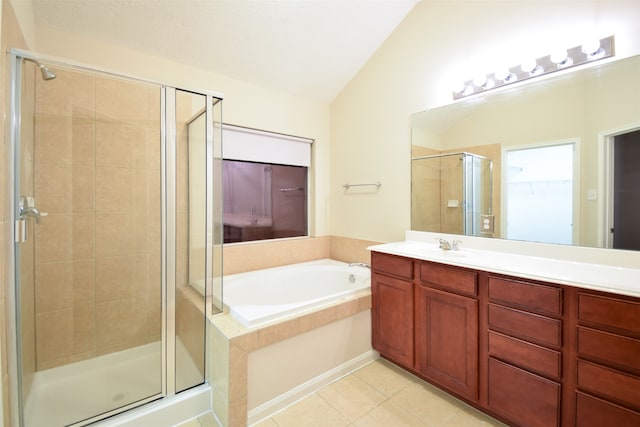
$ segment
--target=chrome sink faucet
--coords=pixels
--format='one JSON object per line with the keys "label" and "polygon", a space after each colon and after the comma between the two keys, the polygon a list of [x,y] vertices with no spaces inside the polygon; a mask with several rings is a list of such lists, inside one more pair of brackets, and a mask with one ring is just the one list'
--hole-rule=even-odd
{"label": "chrome sink faucet", "polygon": [[452,240],[454,241],[450,242],[448,240],[441,238],[437,238],[435,239],[439,241],[439,248],[443,250],[451,250],[458,251],[460,248],[459,244],[462,242],[458,240]]}

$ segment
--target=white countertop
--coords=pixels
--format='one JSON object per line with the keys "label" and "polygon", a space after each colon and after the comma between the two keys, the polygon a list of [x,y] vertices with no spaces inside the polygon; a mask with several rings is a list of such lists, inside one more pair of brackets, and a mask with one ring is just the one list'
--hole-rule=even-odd
{"label": "white countertop", "polygon": [[[414,240],[407,240],[399,242],[376,245],[367,248],[373,251],[480,270],[525,278],[532,279],[631,296],[640,297],[640,268],[636,268],[606,264],[516,253],[491,249],[476,248],[464,247],[464,241],[470,241],[465,235],[459,251],[442,250],[432,234],[427,232],[425,236],[419,236]],[[450,241],[456,237],[438,234]],[[408,232],[408,237],[417,237]]]}

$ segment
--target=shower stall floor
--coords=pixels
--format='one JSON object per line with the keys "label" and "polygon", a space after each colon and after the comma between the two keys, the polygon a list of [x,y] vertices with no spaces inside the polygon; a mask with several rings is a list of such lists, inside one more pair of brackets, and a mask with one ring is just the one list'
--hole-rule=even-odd
{"label": "shower stall floor", "polygon": [[[60,427],[75,423],[161,393],[161,342],[155,342],[149,344],[44,371],[36,372],[30,393],[25,406],[25,427]],[[177,360],[184,360],[190,366],[184,366],[178,371],[184,376],[188,376],[191,384],[201,383],[202,376],[182,343],[177,339],[176,344]]]}

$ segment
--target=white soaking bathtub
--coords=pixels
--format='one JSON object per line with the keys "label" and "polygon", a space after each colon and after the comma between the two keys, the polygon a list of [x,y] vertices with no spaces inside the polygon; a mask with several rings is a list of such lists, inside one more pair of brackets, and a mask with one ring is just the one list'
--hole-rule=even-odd
{"label": "white soaking bathtub", "polygon": [[364,290],[370,289],[370,269],[359,265],[349,266],[349,264],[329,259],[313,261],[225,276],[223,280],[223,302],[229,309],[230,314],[246,327],[252,328],[296,314],[297,315],[344,299]]}

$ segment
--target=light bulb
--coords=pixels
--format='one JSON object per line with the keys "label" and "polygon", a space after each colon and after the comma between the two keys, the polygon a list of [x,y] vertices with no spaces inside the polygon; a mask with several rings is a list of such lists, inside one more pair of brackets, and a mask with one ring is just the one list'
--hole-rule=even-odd
{"label": "light bulb", "polygon": [[462,96],[466,96],[471,94],[475,91],[471,85],[467,85],[465,82],[459,81],[461,82],[456,83],[452,89],[454,93],[459,95]]}
{"label": "light bulb", "polygon": [[596,39],[590,39],[592,40],[587,40],[582,46],[582,52],[591,57],[595,56],[599,53],[601,49],[600,40]]}
{"label": "light bulb", "polygon": [[461,81],[457,82],[453,85],[452,90],[454,93],[459,94],[463,92],[465,88],[465,83]]}
{"label": "light bulb", "polygon": [[544,68],[540,65],[538,65],[535,59],[528,59],[524,61],[523,61],[521,65],[521,68],[523,72],[527,73],[531,76],[537,75],[541,74],[544,70]]}
{"label": "light bulb", "polygon": [[556,49],[555,51],[551,52],[551,55],[549,55],[549,59],[555,64],[559,65],[561,64],[565,64],[566,62],[569,58],[569,56],[566,49]]}
{"label": "light bulb", "polygon": [[511,73],[509,69],[505,67],[499,69],[495,71],[494,75],[497,80],[500,80],[506,83],[508,83],[516,80],[517,79],[515,75],[516,74]]}
{"label": "light bulb", "polygon": [[521,70],[526,73],[532,73],[535,69],[537,65],[537,64],[535,59],[527,59],[521,63]]}
{"label": "light bulb", "polygon": [[479,75],[474,78],[473,83],[476,87],[482,87],[487,83],[487,79],[486,75]]}

